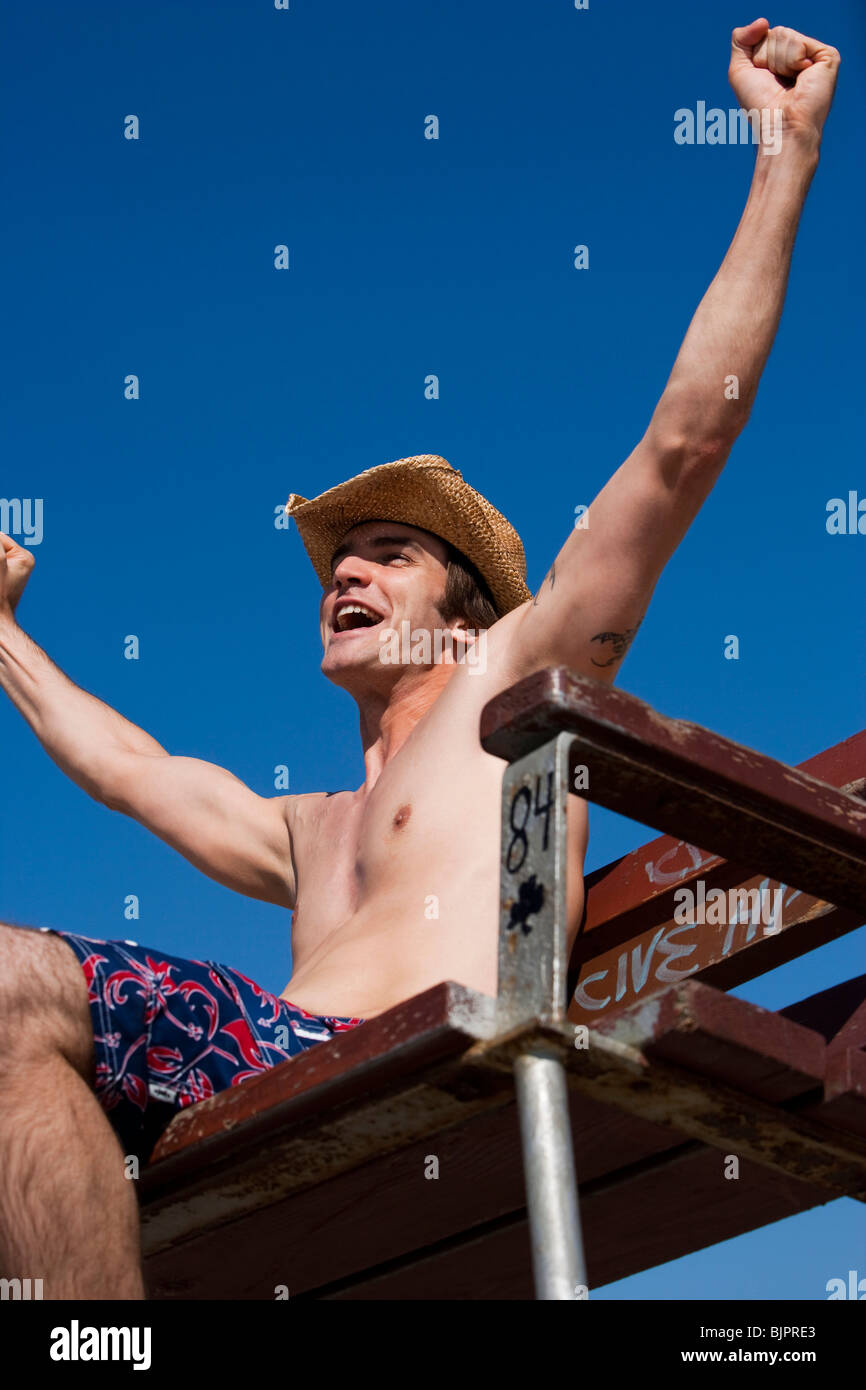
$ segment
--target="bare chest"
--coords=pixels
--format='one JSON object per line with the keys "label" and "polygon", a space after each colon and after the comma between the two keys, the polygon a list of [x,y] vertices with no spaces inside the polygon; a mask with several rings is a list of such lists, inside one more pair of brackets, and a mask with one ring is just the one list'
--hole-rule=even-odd
{"label": "bare chest", "polygon": [[292,832],[298,888],[295,931],[300,947],[379,908],[390,919],[402,909],[411,914],[422,900],[449,901],[468,878],[496,880],[499,842],[499,803],[503,764],[480,750],[467,759],[455,759],[446,752],[432,762],[410,759],[390,765],[369,794],[347,792],[301,799]]}

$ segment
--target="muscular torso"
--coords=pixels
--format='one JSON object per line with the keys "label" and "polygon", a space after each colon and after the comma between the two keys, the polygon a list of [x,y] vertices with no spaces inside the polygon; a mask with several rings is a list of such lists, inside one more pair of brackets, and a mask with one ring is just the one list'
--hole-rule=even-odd
{"label": "muscular torso", "polygon": [[[314,1014],[370,1018],[444,980],[458,981],[490,996],[497,993],[497,960],[501,782],[505,763],[482,750],[478,735],[480,710],[494,692],[490,681],[461,667],[369,791],[293,796],[287,804],[298,889],[292,934],[293,974],[282,996]],[[587,838],[586,802],[569,798],[569,947],[576,934],[583,906],[582,870]]]}

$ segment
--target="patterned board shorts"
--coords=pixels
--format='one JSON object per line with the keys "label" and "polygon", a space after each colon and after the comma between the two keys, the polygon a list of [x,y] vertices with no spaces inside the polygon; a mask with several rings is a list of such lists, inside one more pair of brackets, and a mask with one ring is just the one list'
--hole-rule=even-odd
{"label": "patterned board shorts", "polygon": [[364,1019],[315,1015],[267,992],[237,970],[211,960],[201,961],[171,956],[132,941],[95,939],[51,928],[38,928],[65,939],[80,961],[87,982],[95,1046],[95,1093],[119,1138],[125,1154],[135,1154],[145,1163],[160,1135],[177,1111],[251,1078],[317,1044],[363,1023]]}

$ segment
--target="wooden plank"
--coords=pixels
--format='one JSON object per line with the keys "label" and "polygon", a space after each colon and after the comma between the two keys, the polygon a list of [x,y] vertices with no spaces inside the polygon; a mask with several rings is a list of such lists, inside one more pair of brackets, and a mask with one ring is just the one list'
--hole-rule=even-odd
{"label": "wooden plank", "polygon": [[[585,881],[587,893],[586,913],[581,935],[589,936],[627,914],[633,914],[633,928],[611,940],[605,935],[600,938],[599,951],[617,944],[645,927],[658,925],[658,914],[653,912],[653,901],[671,889],[700,875],[708,878],[715,868],[726,863],[724,859],[687,841],[663,834],[615,861],[587,875]],[[862,798],[866,790],[866,729],[796,765],[800,770]]]}
{"label": "wooden plank", "polygon": [[[286,1285],[291,1297],[498,1298],[533,1298],[530,1262],[524,1258],[526,1231],[522,1169],[516,1113],[513,1107],[479,1116],[467,1124],[348,1173],[153,1256],[145,1263],[150,1297],[162,1299],[274,1299],[277,1286]],[[725,1180],[723,1154],[683,1141],[683,1136],[572,1093],[570,1104],[581,1193],[581,1210],[592,1284],[606,1283],[830,1200],[835,1194],[741,1160],[738,1181]],[[431,1155],[439,1161],[439,1178],[427,1180]]]}
{"label": "wooden plank", "polygon": [[[645,1057],[668,1061],[778,1106],[823,1088],[827,1047],[820,1034],[783,1016],[697,983],[661,996],[653,1026],[653,1040],[642,1047]],[[623,1029],[607,1024],[611,1036],[623,1037]]]}
{"label": "wooden plank", "polygon": [[[727,990],[861,926],[862,915],[842,909],[766,876],[750,875],[748,870],[683,841],[664,835],[586,877],[586,913],[572,952],[568,974],[569,1019],[589,1023],[609,1009],[650,997],[670,982],[671,969],[683,970],[709,984]],[[697,924],[686,931],[677,923],[675,893],[684,886],[694,887],[702,879],[705,895],[713,889],[745,888],[766,892],[769,903],[780,903],[771,934],[765,934],[757,913],[740,914],[742,921]],[[866,765],[866,732],[800,765],[825,770],[829,776],[848,775],[854,768]],[[669,959],[672,947],[692,947],[675,965]],[[847,784],[849,794],[862,794],[866,781],[861,778]],[[849,744],[861,749],[854,757]]]}
{"label": "wooden plank", "polygon": [[[784,1173],[773,1173],[739,1153],[733,1136],[730,1153],[686,1142],[599,1175],[587,1171],[578,1155],[582,1225],[591,1287],[600,1286],[831,1200],[833,1191]],[[800,1102],[821,1087],[827,1051],[822,1034],[775,1013],[694,984],[668,993],[655,1004],[609,1020],[600,1031],[628,1046],[640,1039],[644,1057],[678,1065],[745,1094],[774,1104]],[[528,1237],[525,1220],[517,1219],[469,1232],[467,1243],[440,1242],[405,1259],[317,1290],[316,1296],[336,1301],[378,1299],[531,1298],[523,1261]],[[831,1028],[846,1004],[850,1013],[855,993],[836,991],[817,998],[815,1007],[802,1010]],[[572,1126],[577,1148],[588,1124],[598,1123],[584,1112],[587,1095],[571,1096]],[[738,1159],[737,1180],[730,1178],[730,1157]]]}
{"label": "wooden plank", "polygon": [[784,1016],[825,1037],[826,1056],[823,1099],[803,1112],[828,1128],[839,1128],[866,1139],[866,975],[861,975],[817,994],[783,1010]]}
{"label": "wooden plank", "polygon": [[458,1061],[489,1028],[492,1000],[449,981],[240,1085],[182,1111],[171,1123],[139,1181],[143,1249],[150,1253],[189,1239],[198,1232],[270,1207],[279,1196],[325,1181],[329,1177],[510,1099],[509,1079],[459,1070]]}
{"label": "wooden plank", "polygon": [[[246,1182],[267,1198],[237,1213],[212,1205],[205,1220],[185,1221],[181,1239],[145,1240],[148,1289],[155,1298],[273,1298],[279,1285],[296,1297],[528,1297],[528,1265],[519,1261],[525,1215],[519,1135],[508,1068],[502,1074],[505,1091],[488,1090],[501,1103],[475,1110],[483,1054],[498,1044],[483,1040],[433,1074],[422,1058],[415,1095],[428,1130],[441,1122],[430,1106],[462,1097],[460,1113],[436,1133],[399,1131],[399,1143],[369,1161],[338,1169],[322,1160],[336,1116],[328,1110],[259,1147],[251,1163],[244,1133],[238,1133],[233,1173],[206,1172],[205,1181],[217,1190],[232,1182]],[[853,1137],[833,1146],[832,1131],[788,1115],[777,1103],[800,1104],[819,1088],[826,1045],[821,1034],[795,1021],[692,983],[671,991],[659,1002],[607,1021],[593,1043],[598,1093],[573,1088],[569,1100],[585,1230],[593,1231],[589,1264],[596,1282],[607,1281],[827,1200],[839,1191],[836,1181],[814,1181],[822,1166],[801,1167],[796,1150],[805,1138],[830,1134],[830,1163],[851,1164]],[[676,1104],[653,1102],[652,1089],[681,1079],[689,1071],[699,1110],[708,1114],[721,1095],[728,1125],[714,1128],[712,1152],[694,1138],[694,1112]],[[643,1044],[643,1071],[634,1076],[627,1106],[610,1078],[618,1066],[628,1083],[629,1061],[636,1038]],[[285,1143],[292,1135],[299,1148],[288,1168],[306,1165],[312,1184],[285,1183]],[[850,1018],[857,996],[831,999],[819,1017]],[[760,1127],[767,1113],[779,1119],[770,1153],[763,1151]],[[736,1183],[723,1179],[724,1152],[740,1155],[741,1177]],[[182,1211],[195,1184],[190,1174],[173,1196]],[[412,1096],[411,1077],[404,1074],[399,1083]],[[448,1067],[466,1068],[462,1085]],[[605,1037],[614,1039],[614,1050],[603,1056]],[[285,1074],[304,1059],[285,1064]],[[356,1093],[356,1114],[365,1098]]]}
{"label": "wooden plank", "polygon": [[[590,768],[589,798],[646,823],[660,824],[673,815],[690,828],[689,840],[665,835],[587,877],[586,915],[572,950],[568,983],[568,1020],[592,1024],[607,1012],[655,994],[677,980],[693,975],[726,990],[858,927],[866,918],[866,810],[858,795],[866,790],[866,730],[809,759],[796,770],[693,725],[660,716],[642,701],[590,679],[559,670],[537,673],[488,704],[482,715],[484,746],[502,756],[520,755],[564,727],[580,737],[576,759]],[[848,830],[835,863],[846,878],[849,899],[860,906],[842,908],[806,889],[819,878],[826,888],[826,842],[844,822]],[[772,864],[782,854],[797,863],[798,884],[773,876]],[[726,860],[718,851],[720,832],[753,858]],[[716,836],[713,852],[695,845],[701,823]],[[751,907],[737,906],[737,890],[750,894]],[[826,779],[835,779],[847,789],[832,788]],[[723,909],[712,903],[724,894]]]}
{"label": "wooden plank", "polygon": [[[204,1157],[211,1163],[226,1153],[236,1153],[239,1126],[250,1143],[259,1143],[263,1129],[269,1131],[284,1118],[291,1123],[374,1091],[384,1093],[389,1084],[466,1050],[493,1025],[493,1000],[452,982],[443,982],[348,1031],[217,1095],[185,1109],[175,1117],[153,1152],[153,1165],[142,1179],[144,1192],[164,1186],[170,1176],[194,1172]],[[195,1146],[195,1157],[181,1162],[180,1155]]]}
{"label": "wooden plank", "polygon": [[[702,873],[689,873],[675,886],[657,892],[642,914],[624,912],[589,935],[579,935],[573,947],[568,976],[568,1017],[571,1022],[591,1025],[612,1010],[652,997],[678,978],[694,977],[725,991],[862,926],[861,914],[833,906],[765,875],[749,875],[744,867],[716,860],[715,866]],[[719,890],[726,901],[718,921],[685,921],[678,892],[685,886],[694,893],[696,905]],[[750,907],[737,911],[732,892],[750,889],[754,894]],[[645,925],[636,929],[635,920],[640,914]]]}
{"label": "wooden plank", "polygon": [[668,833],[711,847],[715,853],[866,916],[866,804],[821,780],[692,723],[663,716],[635,696],[558,667],[529,676],[485,706],[481,719],[481,740],[487,751],[513,760],[563,730],[578,739],[575,760],[589,769],[589,799]]}
{"label": "wooden plank", "polygon": [[866,1048],[866,973],[825,989],[778,1011],[780,1015],[797,1023],[821,1035],[825,1040],[830,1054],[850,1048]]}
{"label": "wooden plank", "polygon": [[[151,1296],[159,1298],[273,1298],[276,1285],[287,1285],[291,1298],[412,1256],[415,1251],[454,1242],[524,1216],[525,1197],[517,1112],[511,1095],[507,1106],[468,1116],[465,1122],[417,1141],[299,1192],[277,1193],[269,1207],[256,1209],[239,1221],[202,1228],[182,1243],[149,1253],[145,1267]],[[576,1126],[576,1159],[583,1181],[593,1181],[613,1169],[630,1171],[639,1163],[682,1146],[682,1137],[666,1127],[652,1124],[577,1095],[570,1102]],[[260,1159],[263,1179],[274,1164],[272,1154]],[[306,1143],[315,1165],[316,1133],[309,1134]],[[531,1263],[521,1274],[531,1287]]]}
{"label": "wooden plank", "polygon": [[841,1129],[866,1139],[866,1053],[861,1049],[849,1048],[829,1056],[825,1078],[825,1091],[823,1103],[809,1112],[812,1118],[824,1125]]}
{"label": "wooden plank", "polygon": [[[591,1292],[607,1284],[823,1204],[834,1196],[791,1178],[780,1178],[757,1166],[742,1161],[737,1180],[726,1180],[721,1154],[703,1147],[665,1165],[612,1177],[611,1184],[581,1187],[581,1219]],[[335,1301],[398,1300],[531,1300],[534,1296],[530,1274],[528,1224],[523,1218],[477,1234],[465,1244],[419,1252],[401,1267],[370,1270],[365,1277],[310,1292],[309,1296]],[[824,1297],[823,1285],[816,1285],[815,1297]]]}
{"label": "wooden plank", "polygon": [[[669,1031],[670,1008],[690,1026],[690,996],[709,987],[689,981],[669,988],[664,996],[611,1014],[581,1038],[569,1026],[551,1021],[538,1045],[560,1036],[569,1085],[603,1102],[616,1105],[646,1119],[668,1124],[702,1143],[731,1150],[767,1166],[844,1195],[866,1199],[866,1146],[859,1138],[828,1130],[791,1110],[748,1095],[738,1078],[732,1085],[647,1054]],[[509,1071],[523,1045],[517,1036],[478,1043],[471,1056]],[[769,1013],[741,1000],[729,999],[729,1004],[745,1012]]]}

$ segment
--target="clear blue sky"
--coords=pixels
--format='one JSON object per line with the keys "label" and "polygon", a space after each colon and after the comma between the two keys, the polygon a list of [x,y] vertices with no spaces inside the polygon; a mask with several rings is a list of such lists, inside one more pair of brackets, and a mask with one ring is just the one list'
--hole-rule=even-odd
{"label": "clear blue sky", "polygon": [[[296,532],[274,530],[274,510],[293,490],[308,496],[364,468],[419,452],[440,452],[519,526],[536,586],[574,521],[642,435],[692,315],[732,236],[749,187],[752,148],[675,145],[673,112],[681,106],[735,104],[727,82],[730,30],[756,14],[726,0],[690,5],[523,3],[293,2],[284,13],[267,2],[70,5],[51,0],[7,15],[1,125],[7,154],[5,430],[0,496],[44,498],[44,537],[19,620],[69,675],[154,735],[168,750],[222,763],[263,795],[274,795],[273,767],[287,764],[292,792],[358,786],[362,769],[354,706],[319,675],[318,588]],[[827,500],[866,488],[863,447],[864,295],[862,147],[866,16],[858,0],[792,1],[766,16],[834,43],[843,54],[840,84],[799,237],[783,322],[750,421],[713,493],[665,572],[619,683],[656,706],[795,764],[864,726],[864,536],[828,536]],[[6,701],[0,705],[3,775],[0,915],[227,961],[278,993],[291,973],[286,914],[223,890],[134,823],[95,804],[62,776]],[[826,1279],[866,1267],[865,1207],[847,1199],[607,1288],[599,1297],[823,1298]],[[864,970],[866,929],[741,989],[745,996],[774,1008]],[[589,869],[651,838],[645,827],[593,810]],[[722,659],[725,634],[740,635],[740,661]],[[141,920],[124,921],[124,897],[140,895]],[[572,268],[576,243],[590,246],[590,270]],[[290,246],[291,270],[274,270],[276,244]],[[126,374],[140,376],[141,400],[124,400]],[[125,635],[140,637],[141,660],[124,660]],[[423,139],[424,117],[439,115],[440,140]],[[122,138],[126,115],[140,117],[140,140]],[[441,399],[424,400],[427,374],[440,376]]]}

